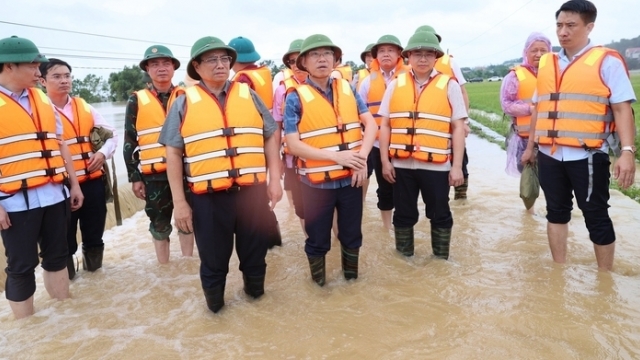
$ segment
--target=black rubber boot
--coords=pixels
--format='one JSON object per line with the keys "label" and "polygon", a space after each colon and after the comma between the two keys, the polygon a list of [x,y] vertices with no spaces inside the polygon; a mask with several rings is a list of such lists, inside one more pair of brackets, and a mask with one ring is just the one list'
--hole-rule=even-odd
{"label": "black rubber boot", "polygon": [[454,188],[454,200],[458,200],[467,199],[468,182],[468,178],[464,178],[464,181],[462,185],[455,187]]}
{"label": "black rubber boot", "polygon": [[308,257],[312,279],[321,287],[325,285],[326,278],[325,255],[321,257]]}
{"label": "black rubber boot", "polygon": [[103,255],[104,249],[104,245],[99,247],[85,248],[83,246],[83,269],[88,271],[93,272],[97,270],[102,267]]}
{"label": "black rubber boot", "polygon": [[346,280],[357,279],[358,275],[358,266],[359,252],[359,248],[353,249],[348,249],[341,245],[341,256],[342,268],[344,276]]}
{"label": "black rubber boot", "polygon": [[208,307],[212,312],[217,313],[224,305],[224,295],[225,285],[224,284],[208,289],[203,289],[206,301]]}
{"label": "black rubber boot", "polygon": [[256,299],[260,297],[264,294],[264,287],[265,277],[264,275],[260,276],[247,276],[243,274],[244,286],[244,292],[248,295]]}
{"label": "black rubber boot", "polygon": [[451,228],[431,228],[431,240],[433,253],[435,257],[443,259],[448,261],[449,254],[451,234]]}
{"label": "black rubber boot", "polygon": [[400,252],[403,255],[408,257],[414,255],[414,231],[413,227],[409,228],[401,228],[395,227],[394,230],[395,234],[396,250]]}
{"label": "black rubber boot", "polygon": [[69,280],[73,280],[74,279],[76,274],[77,268],[76,262],[74,258],[74,255],[69,255],[67,259],[67,268],[68,272]]}

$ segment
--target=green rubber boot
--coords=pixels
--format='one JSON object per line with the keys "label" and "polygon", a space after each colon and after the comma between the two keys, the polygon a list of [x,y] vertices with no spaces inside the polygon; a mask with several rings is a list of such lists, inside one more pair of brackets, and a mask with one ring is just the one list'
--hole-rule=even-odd
{"label": "green rubber boot", "polygon": [[451,228],[431,228],[431,238],[432,248],[434,256],[441,259],[448,260],[449,254],[451,235]]}
{"label": "green rubber boot", "polygon": [[359,252],[359,248],[353,249],[348,249],[341,245],[341,256],[342,268],[344,276],[346,280],[357,279],[358,275],[358,266]]}
{"label": "green rubber boot", "polygon": [[455,191],[454,196],[454,200],[458,200],[467,199],[468,182],[468,178],[465,178],[463,184],[454,188]]}
{"label": "green rubber boot", "polygon": [[312,279],[321,287],[325,285],[326,277],[325,256],[320,257],[308,257]]}
{"label": "green rubber boot", "polygon": [[395,234],[396,250],[400,252],[403,255],[408,257],[414,255],[414,231],[413,227],[409,228],[401,228],[395,227],[394,230]]}

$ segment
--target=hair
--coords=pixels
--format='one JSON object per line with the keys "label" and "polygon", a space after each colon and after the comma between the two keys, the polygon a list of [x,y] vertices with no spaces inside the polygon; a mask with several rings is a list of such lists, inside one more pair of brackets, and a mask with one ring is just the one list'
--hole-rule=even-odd
{"label": "hair", "polygon": [[68,71],[72,72],[72,69],[70,65],[66,62],[56,58],[50,58],[49,57],[48,62],[44,62],[40,64],[39,69],[43,78],[45,78],[49,70],[55,66],[60,65],[65,66],[70,70]]}
{"label": "hair", "polygon": [[571,0],[564,3],[556,13],[556,20],[561,12],[571,12],[579,14],[581,18],[585,24],[594,23],[596,19],[597,15],[597,9],[593,3],[587,0]]}

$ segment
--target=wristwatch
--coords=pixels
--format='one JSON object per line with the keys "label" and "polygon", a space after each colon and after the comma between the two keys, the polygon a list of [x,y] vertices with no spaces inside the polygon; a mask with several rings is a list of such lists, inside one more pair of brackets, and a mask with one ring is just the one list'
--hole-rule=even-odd
{"label": "wristwatch", "polygon": [[622,146],[620,150],[623,151],[628,151],[635,155],[636,151],[636,147],[633,145],[629,145],[631,146]]}

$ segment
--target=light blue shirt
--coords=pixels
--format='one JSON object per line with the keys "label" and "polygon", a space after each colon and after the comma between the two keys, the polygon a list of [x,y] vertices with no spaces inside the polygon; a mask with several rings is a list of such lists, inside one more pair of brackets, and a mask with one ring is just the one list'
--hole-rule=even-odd
{"label": "light blue shirt", "polygon": [[[637,100],[625,67],[618,57],[606,56],[602,63],[601,70],[601,76],[606,86],[610,89],[611,93],[609,100],[611,104],[615,104],[628,101],[633,102]],[[539,150],[543,153],[559,161],[572,161],[586,159],[590,155],[587,151],[581,148],[562,146],[556,146],[556,150],[552,156],[551,151],[552,145],[540,145]],[[574,59],[569,59],[563,49],[558,53],[560,72],[563,73],[567,66],[573,62],[577,57],[595,46],[590,42],[572,58]],[[599,150],[608,154],[609,148],[609,144],[605,141],[603,145]],[[537,104],[537,92],[533,97],[533,102]]]}
{"label": "light blue shirt", "polygon": [[[36,188],[28,189],[27,192],[29,202],[28,207],[22,191],[17,192],[15,195],[0,201],[0,205],[4,208],[6,212],[18,212],[53,205],[65,200],[68,196],[66,188],[61,184],[48,183]],[[30,104],[28,91],[25,89],[20,94],[16,94],[0,85],[0,91],[14,99],[30,114],[32,114],[31,104]],[[54,111],[56,119],[56,133],[61,136],[63,132],[63,125],[58,113]],[[0,192],[0,198],[9,195],[1,192]],[[0,119],[0,122],[8,121],[10,119]]]}

